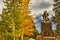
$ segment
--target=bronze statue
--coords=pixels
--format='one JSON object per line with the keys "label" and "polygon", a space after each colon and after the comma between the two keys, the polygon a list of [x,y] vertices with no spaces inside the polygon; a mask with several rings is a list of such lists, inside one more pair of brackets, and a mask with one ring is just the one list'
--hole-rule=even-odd
{"label": "bronze statue", "polygon": [[44,21],[48,20],[48,19],[49,13],[48,15],[47,11],[44,11],[43,17]]}

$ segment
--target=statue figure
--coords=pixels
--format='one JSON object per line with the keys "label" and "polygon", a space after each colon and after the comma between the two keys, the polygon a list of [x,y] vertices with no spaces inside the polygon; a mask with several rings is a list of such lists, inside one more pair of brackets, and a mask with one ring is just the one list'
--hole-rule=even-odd
{"label": "statue figure", "polygon": [[48,15],[47,11],[44,11],[43,17],[44,21],[48,20],[49,18],[48,19],[49,13]]}

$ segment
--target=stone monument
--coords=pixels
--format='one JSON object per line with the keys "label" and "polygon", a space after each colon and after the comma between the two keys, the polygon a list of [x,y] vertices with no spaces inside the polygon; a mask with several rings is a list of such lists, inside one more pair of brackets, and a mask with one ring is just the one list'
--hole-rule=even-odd
{"label": "stone monument", "polygon": [[48,11],[44,11],[43,18],[43,22],[41,24],[42,35],[45,36],[52,36],[53,35],[52,32],[52,28],[51,21],[50,23],[48,16],[50,15],[46,12]]}

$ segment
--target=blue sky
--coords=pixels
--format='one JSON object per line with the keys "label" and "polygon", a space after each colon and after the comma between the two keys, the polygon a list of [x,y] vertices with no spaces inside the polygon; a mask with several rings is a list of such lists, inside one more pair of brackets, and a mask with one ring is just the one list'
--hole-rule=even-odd
{"label": "blue sky", "polygon": [[[36,16],[34,22],[35,22],[35,26],[39,33],[41,32],[41,23],[43,19],[42,20],[41,15],[37,15],[39,16]],[[49,18],[50,23],[51,21],[52,26],[52,30],[56,30],[56,23],[55,25],[53,21],[52,23],[52,18]]]}

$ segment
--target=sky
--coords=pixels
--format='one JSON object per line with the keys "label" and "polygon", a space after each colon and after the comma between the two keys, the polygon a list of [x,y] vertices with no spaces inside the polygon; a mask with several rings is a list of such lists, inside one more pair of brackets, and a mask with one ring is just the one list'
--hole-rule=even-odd
{"label": "sky", "polygon": [[4,8],[4,3],[2,1],[4,0],[0,0],[0,14],[2,14],[3,6]]}
{"label": "sky", "polygon": [[[49,16],[50,18],[53,14],[54,16],[54,13],[52,9],[53,9],[53,0],[30,0],[29,5],[29,10],[31,10],[30,14],[31,12],[31,16],[32,15],[38,18],[34,20],[36,28],[39,32],[40,34],[41,30],[41,17],[40,17],[46,9],[49,14]],[[4,8],[4,2],[3,4],[2,0],[0,0],[0,14],[2,14],[3,6]],[[52,27],[53,25],[52,29],[55,30],[56,29],[56,25],[52,23],[53,24]],[[39,18],[36,16],[40,15]],[[1,16],[0,18],[1,20]]]}
{"label": "sky", "polygon": [[53,7],[53,0],[30,0],[29,7],[29,8],[31,11],[31,15],[37,16],[35,15],[43,14],[43,11],[47,10],[50,15],[50,17],[53,13],[52,9]]}
{"label": "sky", "polygon": [[[52,19],[51,20],[52,15],[55,16],[53,10],[53,5],[54,1],[52,0],[30,0],[29,7],[29,8],[31,11],[31,15],[32,15],[37,18],[34,20],[36,29],[37,29],[40,34],[41,30],[41,19],[42,21],[41,15],[43,15],[43,12],[46,11],[49,13],[49,17],[51,21]],[[53,22],[51,22],[52,24],[52,30],[56,30],[56,26],[57,25],[53,24]]]}

